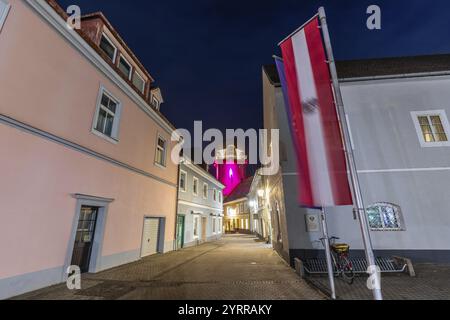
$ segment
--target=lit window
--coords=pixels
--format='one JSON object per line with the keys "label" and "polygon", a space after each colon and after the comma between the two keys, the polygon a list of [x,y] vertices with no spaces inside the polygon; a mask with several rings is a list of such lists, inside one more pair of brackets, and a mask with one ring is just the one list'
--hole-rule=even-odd
{"label": "lit window", "polygon": [[131,75],[132,68],[130,63],[128,63],[126,59],[122,56],[120,56],[119,63],[118,68],[119,66],[119,70],[128,78],[126,79],[130,79]]}
{"label": "lit window", "polygon": [[144,93],[145,89],[145,82],[144,78],[140,76],[136,71],[133,75],[133,77],[132,81],[135,87],[142,93]]}
{"label": "lit window", "polygon": [[113,62],[115,61],[116,53],[117,53],[117,49],[105,34],[102,34],[101,40],[100,43],[100,47],[103,51],[111,60]]}
{"label": "lit window", "polygon": [[194,177],[193,180],[193,193],[196,197],[198,194],[198,186],[199,182],[198,178]]}
{"label": "lit window", "polygon": [[187,173],[183,171],[180,171],[180,176],[179,187],[182,192],[186,192],[186,187]]}
{"label": "lit window", "polygon": [[450,128],[449,123],[444,110],[434,110],[436,111],[418,112],[412,112],[413,119],[415,124],[419,139],[420,142],[423,147],[427,147],[450,146],[449,140]]}
{"label": "lit window", "polygon": [[194,239],[198,239],[199,237],[200,219],[200,216],[196,215],[195,217],[194,215],[193,228],[193,237]]}
{"label": "lit window", "polygon": [[166,160],[166,142],[162,137],[158,136],[156,150],[156,156],[155,163],[161,166],[165,166]]}
{"label": "lit window", "polygon": [[208,193],[208,184],[204,183],[203,186],[203,198],[206,199],[207,199]]}
{"label": "lit window", "polygon": [[399,206],[393,204],[387,203],[377,203],[367,208],[367,213],[369,221],[369,225],[372,230],[377,231],[398,231],[402,230],[401,215],[401,211]]}
{"label": "lit window", "polygon": [[120,103],[102,88],[100,92],[100,96],[94,121],[94,125],[93,130],[98,133],[109,138],[118,139],[118,130],[120,114]]}

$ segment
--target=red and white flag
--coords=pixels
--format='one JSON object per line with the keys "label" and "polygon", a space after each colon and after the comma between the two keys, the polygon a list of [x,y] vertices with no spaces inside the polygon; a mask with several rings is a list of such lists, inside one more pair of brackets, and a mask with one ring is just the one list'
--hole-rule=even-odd
{"label": "red and white flag", "polygon": [[296,147],[299,175],[299,201],[302,206],[318,208],[324,207],[348,205],[352,205],[352,198],[348,180],[346,158],[336,109],[334,103],[330,72],[328,66],[318,18],[314,18],[301,29],[281,44],[283,58],[287,97],[290,113],[289,117],[294,137],[293,141]]}

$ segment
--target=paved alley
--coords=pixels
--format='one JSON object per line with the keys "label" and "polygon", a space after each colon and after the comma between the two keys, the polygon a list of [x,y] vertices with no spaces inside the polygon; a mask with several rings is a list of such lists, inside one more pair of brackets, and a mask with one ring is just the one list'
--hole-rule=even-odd
{"label": "paved alley", "polygon": [[227,235],[222,240],[161,255],[150,256],[139,261],[96,274],[85,274],[82,279],[82,289],[77,291],[68,290],[64,284],[54,286],[26,294],[15,298],[37,300],[68,299],[87,300],[91,299],[172,300],[204,300],[208,299],[217,300],[277,300],[324,299],[324,296],[301,279],[294,272],[275,252],[264,243],[249,235]]}

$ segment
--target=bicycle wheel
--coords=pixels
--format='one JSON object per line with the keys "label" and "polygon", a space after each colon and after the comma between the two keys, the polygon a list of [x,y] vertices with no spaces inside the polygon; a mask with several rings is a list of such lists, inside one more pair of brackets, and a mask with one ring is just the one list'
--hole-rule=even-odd
{"label": "bicycle wheel", "polygon": [[341,257],[340,266],[341,264],[341,274],[344,281],[350,285],[352,285],[354,281],[354,277],[355,277],[352,265],[348,258],[346,257]]}

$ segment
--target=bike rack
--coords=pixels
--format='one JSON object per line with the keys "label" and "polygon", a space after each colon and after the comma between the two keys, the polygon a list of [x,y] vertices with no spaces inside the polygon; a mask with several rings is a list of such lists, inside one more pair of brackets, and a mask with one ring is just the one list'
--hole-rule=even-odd
{"label": "bike rack", "polygon": [[[408,264],[402,262],[399,264],[398,259],[390,258],[385,258],[381,257],[376,259],[376,264],[380,269],[382,273],[403,273],[408,268]],[[324,274],[328,273],[327,268],[327,263],[325,258],[319,258],[317,259],[308,259],[304,261],[303,267],[305,271],[309,274]],[[354,274],[360,274],[367,273],[368,268],[367,263],[365,258],[349,258],[349,260],[352,264]],[[335,266],[333,266],[335,274],[339,274]]]}

